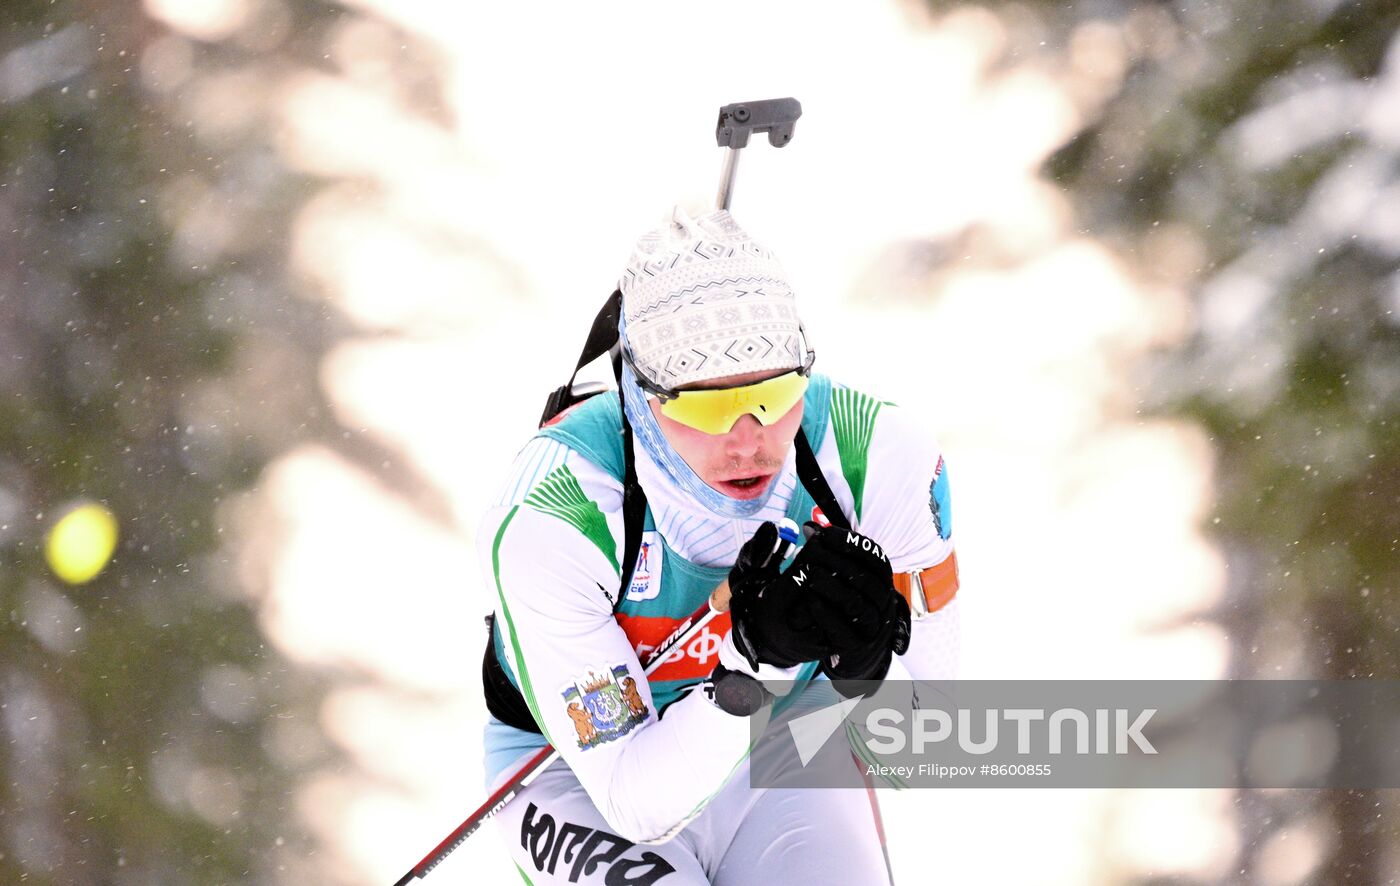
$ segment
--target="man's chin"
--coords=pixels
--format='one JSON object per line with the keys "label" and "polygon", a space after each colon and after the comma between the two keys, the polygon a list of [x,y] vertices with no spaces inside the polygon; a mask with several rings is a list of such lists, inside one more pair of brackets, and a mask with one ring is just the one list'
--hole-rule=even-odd
{"label": "man's chin", "polygon": [[777,474],[764,474],[749,478],[741,478],[737,480],[717,480],[709,482],[710,486],[728,497],[743,501],[758,499],[766,494],[774,479]]}

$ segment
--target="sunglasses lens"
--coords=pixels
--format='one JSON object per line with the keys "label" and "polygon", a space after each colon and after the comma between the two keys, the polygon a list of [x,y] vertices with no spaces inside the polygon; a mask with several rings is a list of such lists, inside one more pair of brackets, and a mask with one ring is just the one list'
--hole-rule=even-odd
{"label": "sunglasses lens", "polygon": [[746,414],[752,415],[764,426],[777,422],[803,398],[809,379],[795,371],[774,378],[741,387],[706,390],[681,391],[677,397],[662,404],[661,411],[667,417],[707,434],[722,434],[728,432],[739,418]]}

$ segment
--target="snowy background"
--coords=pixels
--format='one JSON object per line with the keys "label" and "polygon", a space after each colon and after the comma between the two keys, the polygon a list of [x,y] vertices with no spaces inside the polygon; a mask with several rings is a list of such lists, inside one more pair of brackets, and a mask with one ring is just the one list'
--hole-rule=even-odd
{"label": "snowy background", "polygon": [[[937,432],[950,466],[962,582],[964,678],[1395,677],[1400,334],[1397,16],[1387,5],[1317,3],[920,5],[915,3],[509,4],[486,7],[418,1],[148,0],[57,15],[22,3],[0,48],[1,229],[0,382],[11,393],[0,471],[5,751],[0,873],[62,883],[96,879],[378,883],[395,880],[481,801],[481,618],[490,608],[473,552],[477,522],[641,234],[679,204],[711,204],[722,159],[712,129],[720,104],[791,94],[805,109],[793,143],[779,152],[758,140],[743,153],[734,216],[784,260],[825,373],[919,411]],[[1349,870],[1379,879],[1400,869],[1394,797],[1244,797],[1228,791],[947,791],[881,794],[899,882],[1303,882]],[[82,497],[105,501],[123,522],[123,547],[105,575],[80,588],[58,584],[33,557],[47,519]],[[456,852],[428,882],[510,883],[518,875],[489,827]]]}

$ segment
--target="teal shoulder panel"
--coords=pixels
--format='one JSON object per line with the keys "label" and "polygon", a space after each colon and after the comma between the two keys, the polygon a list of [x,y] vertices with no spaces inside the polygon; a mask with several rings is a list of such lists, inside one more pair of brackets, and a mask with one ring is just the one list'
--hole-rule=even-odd
{"label": "teal shoulder panel", "polygon": [[810,378],[809,385],[804,397],[804,408],[802,428],[814,451],[821,447],[830,417],[832,383],[829,377],[814,373]]}
{"label": "teal shoulder panel", "polygon": [[579,452],[591,462],[620,481],[624,472],[621,430],[621,409],[615,390],[595,395],[567,412],[559,422],[540,431],[539,435],[555,440]]}

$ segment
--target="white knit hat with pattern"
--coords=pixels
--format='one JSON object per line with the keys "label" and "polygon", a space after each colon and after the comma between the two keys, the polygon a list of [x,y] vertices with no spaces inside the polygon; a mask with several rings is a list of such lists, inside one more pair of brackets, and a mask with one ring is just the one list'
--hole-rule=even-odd
{"label": "white knit hat with pattern", "polygon": [[640,238],[620,282],[627,341],[639,370],[660,387],[671,389],[720,377],[766,370],[793,369],[805,364],[806,349],[792,291],[776,258],[739,228],[727,211],[717,210],[693,219],[677,206],[670,223]]}

